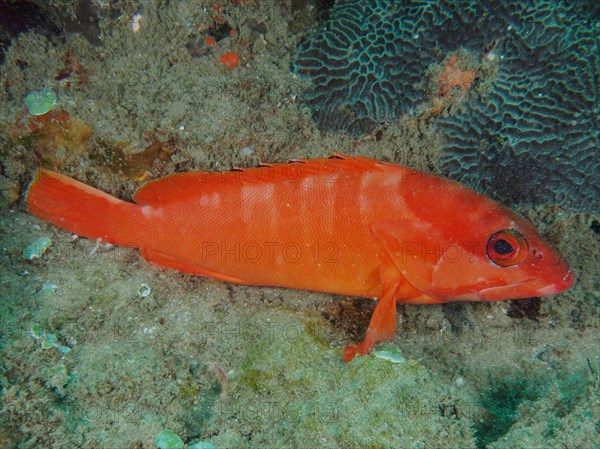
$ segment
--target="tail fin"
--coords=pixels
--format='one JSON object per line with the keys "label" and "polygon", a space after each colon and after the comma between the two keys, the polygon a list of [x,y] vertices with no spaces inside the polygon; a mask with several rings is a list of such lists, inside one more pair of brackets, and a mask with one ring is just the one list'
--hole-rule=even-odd
{"label": "tail fin", "polygon": [[44,169],[38,169],[34,179],[29,187],[26,200],[30,212],[53,224],[76,234],[90,238],[100,238],[104,241],[124,246],[138,246],[135,242],[135,229],[139,229],[142,219],[141,206],[118,199],[106,193],[73,179],[52,171]]}

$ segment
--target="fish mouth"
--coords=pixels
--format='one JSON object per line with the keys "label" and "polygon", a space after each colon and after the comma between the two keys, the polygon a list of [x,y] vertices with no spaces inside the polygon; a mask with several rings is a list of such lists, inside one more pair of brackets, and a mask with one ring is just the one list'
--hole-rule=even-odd
{"label": "fish mouth", "polygon": [[545,280],[536,278],[532,278],[511,284],[486,288],[479,291],[478,294],[479,298],[484,301],[496,301],[510,299],[519,299],[540,296],[544,296],[556,294],[564,291],[570,288],[574,282],[574,276],[569,268],[563,277],[558,281],[549,283]]}
{"label": "fish mouth", "polygon": [[568,289],[573,285],[574,281],[574,277],[570,268],[560,281],[538,288],[536,292],[536,296],[542,296],[556,294],[564,291]]}

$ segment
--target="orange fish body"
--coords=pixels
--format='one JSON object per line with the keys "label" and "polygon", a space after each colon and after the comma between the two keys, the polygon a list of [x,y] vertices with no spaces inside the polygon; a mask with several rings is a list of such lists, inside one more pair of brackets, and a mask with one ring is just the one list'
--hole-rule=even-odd
{"label": "orange fish body", "polygon": [[56,225],[83,236],[140,249],[144,258],[158,265],[238,284],[287,287],[379,299],[364,341],[344,349],[345,360],[369,351],[376,343],[396,338],[396,302],[422,304],[455,301],[492,301],[553,294],[569,288],[574,280],[568,266],[528,221],[507,208],[455,182],[396,165],[365,158],[336,155],[330,159],[295,160],[290,163],[219,173],[193,172],[174,175],[146,184],[133,196],[136,204],[123,201],[75,180],[40,168],[26,196],[30,212]]}

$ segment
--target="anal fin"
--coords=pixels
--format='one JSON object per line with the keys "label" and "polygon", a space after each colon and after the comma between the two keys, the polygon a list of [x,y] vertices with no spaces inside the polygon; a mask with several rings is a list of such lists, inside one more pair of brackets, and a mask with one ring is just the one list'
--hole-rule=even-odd
{"label": "anal fin", "polygon": [[147,248],[142,248],[142,256],[149,262],[159,266],[174,269],[189,274],[199,275],[226,282],[241,284],[251,284],[250,282],[231,276],[206,269],[193,262],[179,259],[173,256],[167,255],[155,250]]}

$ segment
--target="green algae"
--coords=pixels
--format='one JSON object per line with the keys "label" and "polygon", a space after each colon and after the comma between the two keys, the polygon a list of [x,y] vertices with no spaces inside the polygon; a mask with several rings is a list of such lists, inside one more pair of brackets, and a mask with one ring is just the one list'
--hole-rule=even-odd
{"label": "green algae", "polygon": [[[504,435],[488,446],[497,449],[509,449],[517,447],[547,448],[545,447],[593,449],[597,448],[598,423],[600,423],[600,391],[594,381],[583,370],[571,374],[586,380],[586,384],[581,384],[574,388],[572,384],[566,385],[563,373],[553,373],[545,383],[544,393],[537,401],[523,401],[517,408],[517,420]],[[569,413],[565,415],[564,410],[565,389],[575,394],[571,398],[576,397],[582,398],[569,404]]]}
{"label": "green algae", "polygon": [[70,347],[59,344],[56,336],[52,333],[45,332],[41,327],[39,323],[34,323],[31,327],[29,333],[33,338],[40,341],[40,347],[45,350],[53,348],[59,349],[58,350],[63,353],[67,353],[71,351]]}
{"label": "green algae", "polygon": [[32,337],[37,340],[43,337],[43,332],[39,323],[34,323],[31,327],[31,328],[30,332]]}
{"label": "green algae", "polygon": [[557,415],[562,418],[568,416],[584,398],[587,392],[590,382],[586,377],[583,372],[579,371],[570,372],[568,371],[561,374],[557,375],[560,392],[560,398],[558,402],[558,407],[556,411]]}
{"label": "green algae", "polygon": [[485,411],[485,416],[475,426],[475,433],[477,440],[478,448],[485,449],[489,443],[496,441],[509,431],[518,418],[518,407],[525,401],[533,402],[539,399],[544,391],[544,383],[539,379],[518,378],[513,376],[508,376],[500,380],[492,387],[483,392],[480,398],[480,404]]}
{"label": "green algae", "polygon": [[323,328],[318,323],[308,320],[306,320],[303,324],[308,335],[313,339],[314,343],[318,344],[323,347],[328,347],[330,343],[323,331]]}
{"label": "green algae", "polygon": [[179,387],[179,391],[182,398],[187,401],[195,399],[201,391],[202,387],[192,379],[188,377],[187,379],[183,381]]}
{"label": "green algae", "polygon": [[[580,413],[579,408],[591,385],[583,371],[575,372],[556,372],[545,378],[528,376],[523,373],[512,375],[496,380],[495,385],[487,389],[480,395],[479,403],[483,411],[481,418],[475,424],[475,434],[477,438],[477,447],[484,449],[491,444],[506,440],[506,434],[516,434],[529,432],[531,438],[543,437],[544,441],[551,440],[562,441],[564,434],[565,417],[568,421],[573,413]],[[540,409],[545,407],[544,402],[553,403],[552,411],[546,415],[546,419],[542,422],[535,418]],[[594,421],[591,413],[581,423]],[[531,442],[530,446],[535,448],[538,443]],[[544,430],[533,431],[534,426]],[[507,441],[517,440],[514,436]],[[524,438],[520,434],[519,439]]]}
{"label": "green algae", "polygon": [[65,387],[69,384],[77,380],[77,376],[76,373],[69,373],[65,365],[61,363],[47,369],[45,375],[45,383],[47,387],[55,390],[61,397],[65,395]]}
{"label": "green algae", "polygon": [[41,297],[44,299],[48,299],[53,297],[58,288],[57,284],[53,284],[49,283],[51,284],[43,284],[40,290]]}

